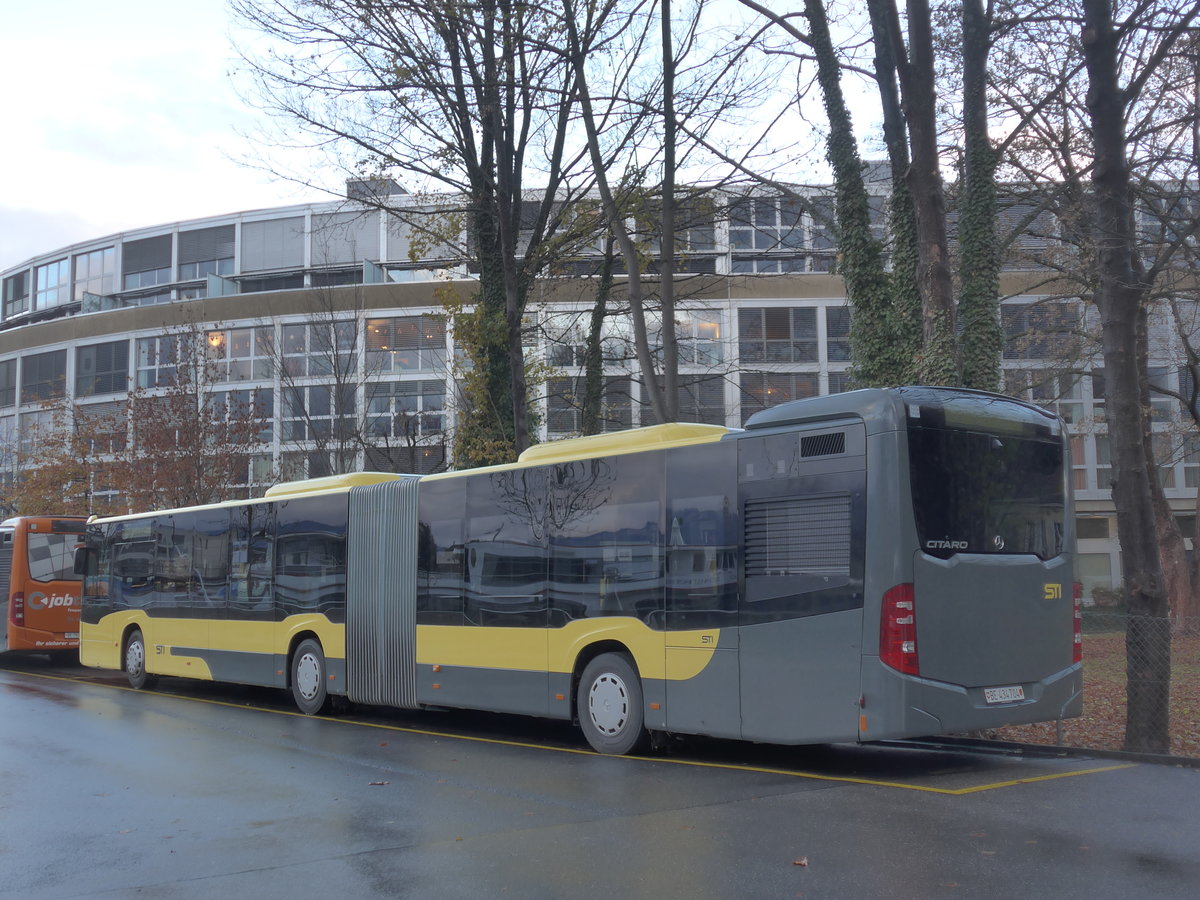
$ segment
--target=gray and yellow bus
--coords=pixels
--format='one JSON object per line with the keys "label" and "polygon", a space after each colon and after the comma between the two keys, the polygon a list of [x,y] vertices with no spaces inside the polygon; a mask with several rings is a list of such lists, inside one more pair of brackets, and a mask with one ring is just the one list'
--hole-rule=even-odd
{"label": "gray and yellow bus", "polygon": [[467,708],[575,720],[594,749],[611,754],[634,751],[655,731],[792,744],[890,739],[974,730],[1078,715],[1081,705],[1079,618],[1072,577],[1072,531],[1063,425],[1054,415],[1014,399],[973,391],[914,387],[863,390],[788,403],[755,414],[742,429],[676,423],[534,446],[515,464],[421,477],[366,473],[279,485],[258,499],[94,521],[89,529],[80,656],[85,665],[124,670],[135,687],[163,674],[289,688],[302,712],[319,713],[333,694],[374,706]]}

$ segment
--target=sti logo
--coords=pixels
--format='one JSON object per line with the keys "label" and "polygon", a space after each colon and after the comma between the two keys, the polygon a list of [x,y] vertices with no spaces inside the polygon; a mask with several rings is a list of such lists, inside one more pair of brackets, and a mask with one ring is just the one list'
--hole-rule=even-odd
{"label": "sti logo", "polygon": [[41,610],[55,608],[69,608],[75,604],[75,598],[70,595],[53,594],[49,596],[41,592],[32,592],[27,599],[27,607],[32,610]]}

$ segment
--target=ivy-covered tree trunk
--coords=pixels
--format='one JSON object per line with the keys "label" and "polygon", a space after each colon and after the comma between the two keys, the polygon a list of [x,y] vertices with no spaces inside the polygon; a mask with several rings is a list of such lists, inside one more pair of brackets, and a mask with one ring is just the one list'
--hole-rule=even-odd
{"label": "ivy-covered tree trunk", "polygon": [[480,277],[473,310],[454,316],[455,341],[469,359],[470,371],[460,381],[459,407],[454,437],[454,458],[457,467],[467,468],[513,461],[516,456],[512,393],[512,360],[506,294],[494,219],[486,201],[480,201],[473,215],[480,265]]}
{"label": "ivy-covered tree trunk", "polygon": [[880,244],[871,233],[869,204],[863,177],[863,168],[852,126],[851,117],[841,88],[839,63],[832,42],[823,0],[805,0],[805,15],[809,24],[808,42],[818,62],[818,78],[829,123],[826,154],[834,172],[840,270],[852,310],[850,337],[854,379],[864,385],[891,385],[899,382],[895,334],[891,325],[891,297]]}
{"label": "ivy-covered tree trunk", "polygon": [[907,181],[910,164],[907,133],[897,82],[896,59],[890,35],[889,13],[893,8],[889,0],[868,0],[867,5],[873,33],[875,75],[883,117],[883,134],[891,171],[891,194],[888,205],[888,229],[890,237],[891,261],[890,277],[892,356],[891,384],[905,384],[917,380],[914,365],[920,355],[923,341],[921,299],[918,281],[919,252],[916,237],[915,212]]}
{"label": "ivy-covered tree trunk", "polygon": [[905,48],[894,6],[889,16],[893,52],[896,58],[904,112],[908,127],[911,157],[908,173],[908,183],[914,205],[919,259],[917,280],[922,300],[923,348],[918,366],[918,374],[922,381],[933,384],[956,384],[959,380],[959,367],[955,329],[955,301],[947,249],[944,196],[937,142],[935,71],[930,10],[927,0],[907,0],[908,44]]}
{"label": "ivy-covered tree trunk", "polygon": [[962,329],[960,338],[961,382],[966,387],[994,391],[999,389],[1003,335],[999,315],[999,281],[1000,263],[996,237],[996,155],[988,136],[986,84],[988,51],[990,47],[989,24],[982,0],[962,0],[962,32],[964,163],[959,219],[960,275],[959,315]]}

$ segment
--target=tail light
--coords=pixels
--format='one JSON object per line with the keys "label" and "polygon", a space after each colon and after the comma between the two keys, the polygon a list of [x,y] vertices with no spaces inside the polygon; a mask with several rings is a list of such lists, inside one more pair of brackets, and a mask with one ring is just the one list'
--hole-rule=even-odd
{"label": "tail light", "polygon": [[919,675],[919,667],[915,620],[915,597],[913,584],[899,584],[888,590],[883,597],[880,636],[880,658],[887,665],[905,674]]}
{"label": "tail light", "polygon": [[1076,581],[1073,592],[1073,662],[1078,663],[1082,661],[1082,585]]}
{"label": "tail light", "polygon": [[23,592],[14,592],[11,597],[10,606],[10,621],[14,626],[25,626],[25,604]]}

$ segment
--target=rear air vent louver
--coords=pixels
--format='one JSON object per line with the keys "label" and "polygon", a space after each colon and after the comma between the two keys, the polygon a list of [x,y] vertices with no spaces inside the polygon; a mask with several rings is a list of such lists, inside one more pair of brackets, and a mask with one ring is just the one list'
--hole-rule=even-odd
{"label": "rear air vent louver", "polygon": [[800,442],[802,458],[843,454],[846,450],[846,437],[843,431],[823,434],[802,436]]}
{"label": "rear air vent louver", "polygon": [[849,573],[851,534],[851,504],[849,494],[805,499],[792,498],[748,501],[745,507],[745,563],[747,576],[800,574],[845,575]]}

